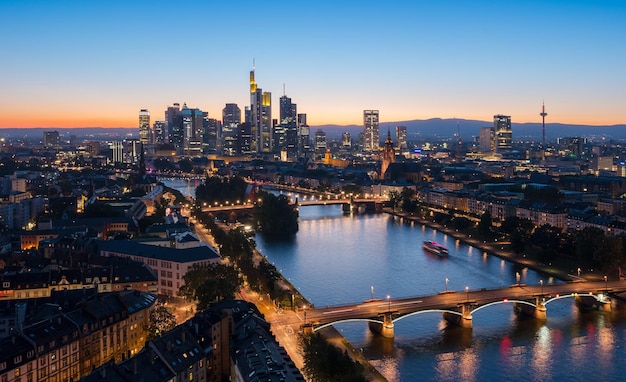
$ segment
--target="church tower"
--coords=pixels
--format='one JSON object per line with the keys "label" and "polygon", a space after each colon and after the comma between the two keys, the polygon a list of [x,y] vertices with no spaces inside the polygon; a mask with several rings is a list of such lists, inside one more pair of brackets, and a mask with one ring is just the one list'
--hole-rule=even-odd
{"label": "church tower", "polygon": [[383,154],[382,155],[382,162],[380,175],[380,179],[385,179],[385,174],[390,164],[395,162],[395,151],[393,146],[393,142],[390,135],[390,131],[388,128],[388,134],[384,144]]}

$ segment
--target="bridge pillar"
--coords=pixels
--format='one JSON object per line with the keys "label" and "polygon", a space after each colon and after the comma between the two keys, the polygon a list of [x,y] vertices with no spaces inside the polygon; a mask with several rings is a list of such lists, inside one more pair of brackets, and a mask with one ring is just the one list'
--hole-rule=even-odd
{"label": "bridge pillar", "polygon": [[547,320],[546,310],[547,310],[543,302],[543,298],[538,296],[539,297],[535,297],[534,304],[536,306],[533,306],[521,303],[514,303],[513,307],[515,312],[519,314],[535,318],[539,320]]}
{"label": "bridge pillar", "polygon": [[471,329],[473,325],[472,322],[473,322],[471,312],[472,307],[471,304],[463,304],[459,306],[461,315],[448,312],[443,312],[443,317],[446,321],[462,327]]}
{"label": "bridge pillar", "polygon": [[383,324],[381,330],[381,334],[383,337],[390,338],[394,338],[395,334],[394,333],[394,327],[392,313],[388,312],[386,314],[385,312]]}
{"label": "bridge pillar", "polygon": [[602,311],[611,312],[611,299],[607,296],[603,294],[599,294],[598,296],[582,295],[584,296],[578,295],[575,297],[575,301],[578,308],[582,311],[587,311],[598,310]]}
{"label": "bridge pillar", "polygon": [[394,327],[392,314],[390,311],[389,312],[379,314],[384,317],[383,319],[383,323],[377,322],[369,322],[369,326],[370,330],[387,338],[394,338],[395,334],[394,333]]}

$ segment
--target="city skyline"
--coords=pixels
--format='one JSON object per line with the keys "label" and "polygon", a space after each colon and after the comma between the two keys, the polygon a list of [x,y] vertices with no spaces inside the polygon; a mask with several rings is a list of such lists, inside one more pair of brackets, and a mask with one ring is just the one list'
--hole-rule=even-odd
{"label": "city skyline", "polygon": [[189,1],[175,8],[164,2],[59,2],[30,1],[0,4],[0,30],[9,38],[2,42],[5,56],[0,65],[0,127],[138,127],[138,111],[148,108],[152,121],[164,119],[163,110],[175,102],[208,111],[211,118],[221,119],[221,112],[227,103],[235,103],[242,109],[250,104],[249,73],[255,63],[256,82],[266,92],[272,93],[273,115],[278,115],[279,97],[286,93],[307,114],[309,125],[362,125],[363,110],[380,109],[380,122],[453,117],[488,121],[496,114],[510,115],[513,122],[541,122],[542,103],[546,102],[547,123],[573,123],[595,125],[625,124],[626,74],[622,69],[626,55],[620,48],[625,32],[626,3],[615,1],[530,1],[518,4],[450,1],[441,2],[341,3],[322,1],[310,4],[267,3],[261,9],[256,2],[213,4]]}

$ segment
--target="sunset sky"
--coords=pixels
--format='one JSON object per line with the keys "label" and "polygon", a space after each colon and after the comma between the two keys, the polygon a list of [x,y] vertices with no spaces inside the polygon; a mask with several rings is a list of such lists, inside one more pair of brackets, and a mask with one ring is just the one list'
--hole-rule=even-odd
{"label": "sunset sky", "polygon": [[0,127],[137,127],[139,109],[148,108],[152,120],[163,119],[165,107],[176,102],[207,111],[211,117],[220,119],[224,103],[237,103],[242,110],[249,102],[248,75],[255,59],[257,84],[265,91],[272,91],[273,113],[278,118],[278,102],[285,84],[287,93],[298,106],[298,112],[308,114],[309,124],[362,124],[362,109],[379,109],[382,122],[439,117],[491,120],[494,114],[511,114],[513,122],[538,122],[541,103],[545,100],[548,122],[591,124],[596,125],[626,123],[626,1],[589,0],[450,1],[348,1],[332,0],[302,1],[140,1],[0,0]]}

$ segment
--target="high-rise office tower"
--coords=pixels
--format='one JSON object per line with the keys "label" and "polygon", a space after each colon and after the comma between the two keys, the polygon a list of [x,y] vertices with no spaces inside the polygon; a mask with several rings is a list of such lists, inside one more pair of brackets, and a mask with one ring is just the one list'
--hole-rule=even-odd
{"label": "high-rise office tower", "polygon": [[141,109],[139,113],[139,138],[142,145],[146,146],[153,143],[152,140],[152,135],[150,129],[150,112],[146,109]]}
{"label": "high-rise office tower", "polygon": [[252,137],[251,146],[253,152],[272,152],[272,127],[271,104],[271,93],[262,91],[258,86],[255,80],[255,68],[250,73],[250,94],[251,100],[250,111],[251,137]]}
{"label": "high-rise office tower", "polygon": [[503,150],[508,150],[512,149],[512,138],[511,117],[504,115],[494,115],[494,125],[493,129],[496,143],[496,151],[499,152]]}
{"label": "high-rise office tower", "polygon": [[204,126],[203,122],[204,118],[203,112],[199,109],[195,108],[188,108],[185,103],[181,111],[182,115],[183,139],[184,144],[183,151],[186,155],[197,156],[201,154],[202,150]]}
{"label": "high-rise office tower", "polygon": [[112,163],[122,163],[124,158],[123,157],[124,149],[123,151],[124,146],[123,142],[119,141],[114,141],[110,144],[111,154],[111,159]]}
{"label": "high-rise office tower", "polygon": [[59,132],[57,131],[45,131],[43,135],[43,145],[47,147],[56,146],[60,144]]}
{"label": "high-rise office tower", "polygon": [[293,157],[297,155],[298,147],[298,142],[297,105],[293,103],[291,99],[284,94],[280,99],[280,125],[284,133],[284,142],[280,144],[282,147],[275,149],[277,151],[286,150],[289,157]]}
{"label": "high-rise office tower", "polygon": [[299,149],[300,153],[304,153],[309,152],[311,148],[310,139],[310,128],[307,122],[307,114],[303,113],[299,113],[301,114],[297,114],[298,138],[299,145]]}
{"label": "high-rise office tower", "polygon": [[400,150],[403,150],[408,148],[407,137],[407,127],[405,126],[396,126],[396,138],[397,144]]}
{"label": "high-rise office tower", "polygon": [[327,145],[326,137],[326,133],[323,130],[319,129],[315,132],[314,141],[315,139],[315,150],[322,153],[325,152]]}
{"label": "high-rise office tower", "polygon": [[480,152],[495,152],[495,137],[493,129],[490,127],[480,127],[479,144],[479,148]]}
{"label": "high-rise office tower", "polygon": [[239,127],[241,123],[241,110],[236,103],[227,103],[222,111],[222,131],[221,138],[222,148],[224,155],[233,156],[239,155],[239,146],[238,142],[239,132]]}
{"label": "high-rise office tower", "polygon": [[252,145],[252,141],[253,141],[251,124],[247,122],[240,124],[238,131],[238,135],[237,139],[238,145],[238,153],[244,155],[250,155],[254,153]]}
{"label": "high-rise office tower", "polygon": [[208,112],[203,112],[203,130],[202,139],[203,153],[209,153],[214,154],[220,151],[222,130],[220,121],[213,118],[209,118]]}
{"label": "high-rise office tower", "polygon": [[182,114],[179,103],[174,103],[173,106],[168,107],[165,113],[165,119],[167,127],[167,143],[171,143],[176,147],[182,150],[183,146],[183,139]]}
{"label": "high-rise office tower", "polygon": [[364,110],[363,114],[364,116],[364,144],[363,151],[368,152],[378,151],[380,145],[379,122],[379,110]]}
{"label": "high-rise office tower", "polygon": [[165,120],[156,120],[153,125],[153,143],[159,145],[157,144],[162,144],[166,142],[167,138],[166,130],[167,124]]}
{"label": "high-rise office tower", "polygon": [[346,149],[350,149],[351,147],[351,136],[349,132],[343,132],[342,135],[342,148]]}

